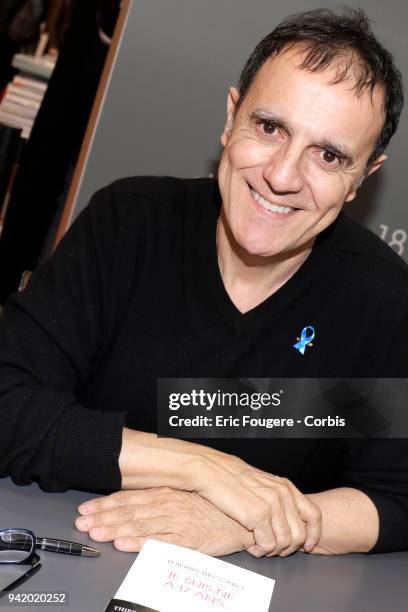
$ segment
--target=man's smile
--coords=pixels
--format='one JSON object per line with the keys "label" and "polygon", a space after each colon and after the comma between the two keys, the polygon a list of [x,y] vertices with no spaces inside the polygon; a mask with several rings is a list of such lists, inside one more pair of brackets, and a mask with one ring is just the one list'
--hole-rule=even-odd
{"label": "man's smile", "polygon": [[277,213],[283,215],[288,215],[292,213],[296,212],[296,209],[292,207],[278,205],[271,202],[266,199],[251,187],[250,189],[253,199],[263,208],[273,213]]}

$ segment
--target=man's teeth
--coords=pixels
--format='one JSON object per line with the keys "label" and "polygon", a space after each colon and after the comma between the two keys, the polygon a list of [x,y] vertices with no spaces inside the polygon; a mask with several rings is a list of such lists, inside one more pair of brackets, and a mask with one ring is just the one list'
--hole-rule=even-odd
{"label": "man's teeth", "polygon": [[279,206],[271,203],[264,198],[258,193],[253,189],[251,187],[251,193],[255,200],[262,206],[266,209],[270,211],[283,214],[287,214],[295,210],[294,208],[286,206]]}

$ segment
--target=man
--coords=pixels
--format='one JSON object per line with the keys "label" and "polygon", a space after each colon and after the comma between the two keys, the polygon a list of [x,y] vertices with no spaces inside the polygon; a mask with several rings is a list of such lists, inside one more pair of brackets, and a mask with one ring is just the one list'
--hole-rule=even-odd
{"label": "man", "polygon": [[[1,469],[22,484],[35,479],[50,491],[73,487],[107,491],[129,489],[81,506],[76,526],[98,541],[113,541],[119,550],[138,550],[148,536],[222,555],[244,549],[255,555],[288,555],[298,550],[333,553],[399,550],[408,547],[408,443],[404,440],[211,440],[215,448],[154,436],[156,377],[254,376],[259,377],[366,377],[407,376],[408,278],[406,265],[381,241],[340,213],[344,204],[352,201],[363,179],[380,168],[386,157],[383,151],[396,128],[402,105],[401,81],[391,57],[375,39],[362,12],[349,10],[340,15],[322,9],[287,19],[257,46],[242,73],[239,90],[230,89],[218,187],[215,181],[146,178],[122,180],[99,192],[63,241],[54,257],[35,274],[24,294],[12,298],[3,317],[0,354],[2,406],[5,421]],[[316,343],[302,355],[293,346],[301,330],[313,321]]]}

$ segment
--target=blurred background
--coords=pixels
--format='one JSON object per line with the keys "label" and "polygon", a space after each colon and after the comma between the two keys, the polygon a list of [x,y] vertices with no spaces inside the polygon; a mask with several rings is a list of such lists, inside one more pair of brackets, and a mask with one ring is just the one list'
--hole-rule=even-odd
{"label": "blurred background", "polygon": [[0,271],[0,303],[4,303],[8,295],[17,289],[24,271],[34,269],[42,257],[49,254],[73,175],[120,9],[120,2],[108,0],[1,0],[0,7]]}
{"label": "blurred background", "polygon": [[[34,268],[45,258],[95,190],[119,177],[140,174],[172,175],[188,177],[216,175],[220,151],[219,138],[224,123],[228,86],[237,84],[241,69],[256,43],[289,14],[320,7],[339,8],[344,4],[335,1],[289,0],[274,2],[266,0],[125,0],[121,2],[89,0],[1,1],[0,8],[0,85],[2,98],[0,104],[0,201],[2,232],[0,236],[0,304],[19,286],[23,272]],[[356,201],[347,208],[348,212],[368,226],[407,260],[408,216],[406,206],[408,121],[404,110],[399,129],[388,150],[389,159],[383,168],[363,184]],[[363,8],[371,19],[373,28],[380,40],[394,55],[406,81],[408,46],[406,31],[408,4],[401,0],[385,3],[381,0],[350,0],[347,5]]]}

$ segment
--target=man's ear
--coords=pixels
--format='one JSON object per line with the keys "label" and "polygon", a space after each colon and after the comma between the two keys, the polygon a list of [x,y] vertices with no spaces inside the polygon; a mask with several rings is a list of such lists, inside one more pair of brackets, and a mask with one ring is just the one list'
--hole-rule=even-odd
{"label": "man's ear", "polygon": [[369,169],[367,173],[367,177],[368,176],[378,170],[387,159],[387,155],[383,154],[382,154],[371,164]]}
{"label": "man's ear", "polygon": [[345,200],[345,202],[351,202],[356,196],[358,188],[360,187],[366,177],[378,170],[387,159],[387,155],[382,154],[372,163],[367,171],[366,171],[361,179],[359,179],[352,190],[348,195]]}
{"label": "man's ear", "polygon": [[227,103],[227,120],[225,124],[223,132],[221,136],[221,144],[225,147],[228,137],[228,136],[232,127],[235,114],[236,107],[239,99],[239,91],[234,87],[230,87],[228,92]]}

